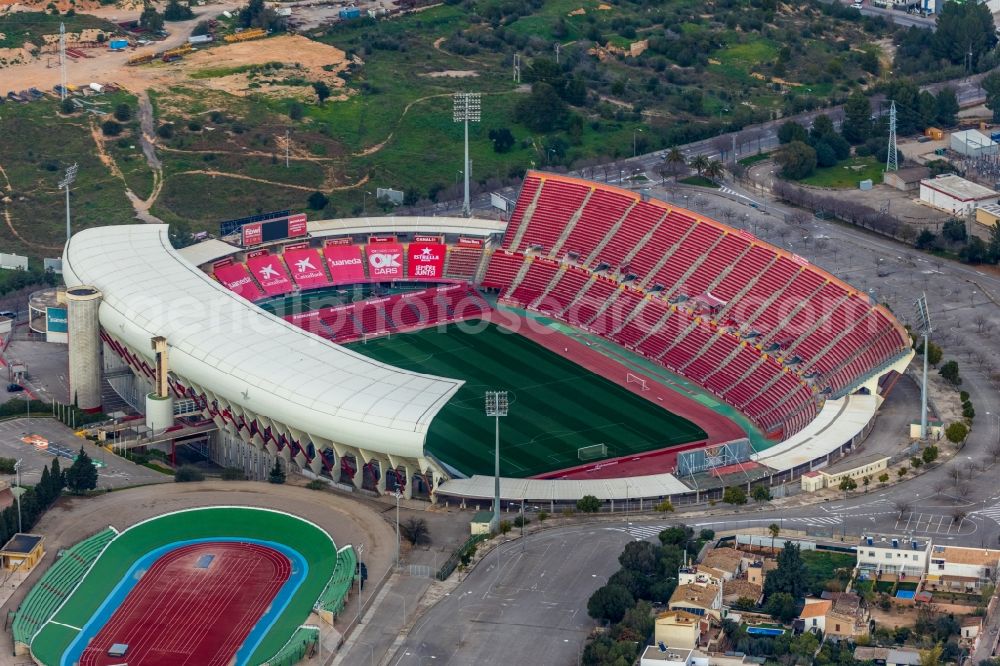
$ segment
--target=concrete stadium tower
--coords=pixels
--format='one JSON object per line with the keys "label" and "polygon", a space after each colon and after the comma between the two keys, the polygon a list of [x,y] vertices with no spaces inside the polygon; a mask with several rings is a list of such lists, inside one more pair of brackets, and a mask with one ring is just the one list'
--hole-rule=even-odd
{"label": "concrete stadium tower", "polygon": [[69,287],[66,291],[68,331],[69,401],[85,411],[100,411],[102,404],[102,368],[99,310],[102,300],[102,294],[98,289],[88,286]]}

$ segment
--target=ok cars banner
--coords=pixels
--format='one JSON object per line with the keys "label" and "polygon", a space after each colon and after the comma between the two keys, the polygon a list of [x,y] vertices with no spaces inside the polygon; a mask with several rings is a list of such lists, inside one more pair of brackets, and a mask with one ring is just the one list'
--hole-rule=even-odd
{"label": "ok cars banner", "polygon": [[369,279],[373,281],[378,281],[399,279],[403,277],[403,246],[399,243],[393,242],[391,243],[371,243],[366,246],[366,254]]}

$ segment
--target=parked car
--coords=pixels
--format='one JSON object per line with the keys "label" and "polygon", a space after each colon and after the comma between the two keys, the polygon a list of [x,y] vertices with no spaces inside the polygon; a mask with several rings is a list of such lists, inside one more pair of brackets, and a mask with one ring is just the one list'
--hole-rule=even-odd
{"label": "parked car", "polygon": [[24,387],[19,384],[15,383],[10,383],[7,387],[7,393],[13,393],[25,391]]}

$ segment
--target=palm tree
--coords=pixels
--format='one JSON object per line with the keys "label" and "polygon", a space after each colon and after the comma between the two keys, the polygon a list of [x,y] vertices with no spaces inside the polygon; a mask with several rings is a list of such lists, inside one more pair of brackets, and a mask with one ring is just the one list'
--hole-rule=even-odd
{"label": "palm tree", "polygon": [[780,525],[773,523],[768,526],[768,531],[770,532],[772,540],[772,551],[774,551],[774,540],[779,534],[781,530]]}
{"label": "palm tree", "polygon": [[709,164],[709,161],[707,157],[703,155],[696,155],[690,159],[688,163],[690,167],[695,168],[699,176],[700,176],[705,169]]}
{"label": "palm tree", "polygon": [[723,163],[719,160],[710,160],[704,169],[704,175],[711,179],[719,178],[726,172]]}
{"label": "palm tree", "polygon": [[676,165],[683,165],[686,161],[684,156],[678,147],[672,147],[666,154],[664,159],[667,164]]}

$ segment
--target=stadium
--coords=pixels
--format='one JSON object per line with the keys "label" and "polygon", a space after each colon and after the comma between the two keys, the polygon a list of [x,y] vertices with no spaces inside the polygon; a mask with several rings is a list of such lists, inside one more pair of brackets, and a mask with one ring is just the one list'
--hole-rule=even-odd
{"label": "stadium", "polygon": [[128,663],[265,664],[284,666],[298,662],[318,639],[319,627],[305,622],[312,611],[325,618],[341,611],[354,579],[357,557],[351,545],[338,549],[327,532],[300,517],[268,509],[220,506],[177,511],[146,520],[120,531],[111,526],[67,549],[34,585],[16,613],[12,627],[17,655],[28,652],[37,663],[49,666],[64,664],[101,665]]}
{"label": "stadium", "polygon": [[[605,501],[716,496],[726,484],[755,482],[778,486],[859,447],[874,421],[882,396],[913,356],[909,334],[885,307],[807,260],[700,214],[633,191],[561,175],[528,171],[508,222],[472,218],[396,217],[311,221],[288,213],[227,223],[216,238],[175,251],[164,225],[105,227],[78,232],[66,246],[63,263],[69,304],[70,390],[81,407],[99,409],[104,380],[146,417],[147,434],[133,443],[201,441],[212,460],[262,479],[278,457],[291,469],[363,493],[399,489],[407,497],[480,503],[493,497],[494,427],[499,427],[502,498],[560,504],[590,493]],[[510,407],[501,419],[486,416],[483,393],[506,390]]]}

